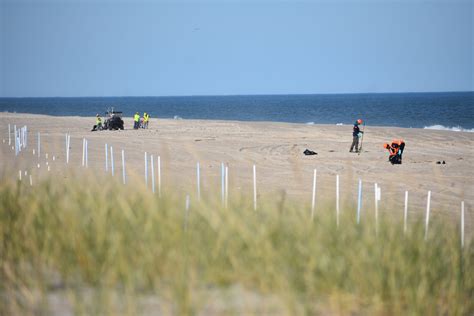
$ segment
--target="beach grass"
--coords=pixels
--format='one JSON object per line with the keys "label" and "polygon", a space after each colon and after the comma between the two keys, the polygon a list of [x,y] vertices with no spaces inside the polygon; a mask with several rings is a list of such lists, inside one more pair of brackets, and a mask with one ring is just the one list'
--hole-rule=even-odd
{"label": "beach grass", "polygon": [[277,315],[358,314],[431,315],[436,314],[467,315],[474,313],[474,244],[469,238],[461,249],[459,227],[451,222],[431,220],[426,241],[423,218],[412,220],[405,235],[401,221],[389,216],[380,217],[376,235],[375,222],[371,217],[364,218],[360,225],[356,223],[354,205],[343,203],[339,226],[336,225],[334,206],[330,201],[319,201],[315,219],[311,220],[307,204],[278,193],[260,200],[257,211],[253,210],[252,196],[236,195],[230,197],[228,209],[223,207],[219,196],[203,196],[200,202],[191,197],[190,209],[186,211],[184,197],[168,188],[161,198],[137,181],[124,185],[112,178],[98,178],[90,173],[72,175],[62,180],[46,178],[33,186],[21,181],[5,180],[0,185],[0,315],[57,314],[137,315],[142,314],[202,315],[267,314]]}

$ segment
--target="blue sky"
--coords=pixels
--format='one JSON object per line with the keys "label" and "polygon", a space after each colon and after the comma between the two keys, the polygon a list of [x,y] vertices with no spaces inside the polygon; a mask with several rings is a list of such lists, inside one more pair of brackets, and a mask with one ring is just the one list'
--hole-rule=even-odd
{"label": "blue sky", "polygon": [[0,96],[137,96],[259,94],[337,93],[440,91],[474,91],[473,38],[473,1],[443,0],[421,1],[417,0],[381,1],[213,1],[80,1],[74,0],[52,1],[0,0]]}

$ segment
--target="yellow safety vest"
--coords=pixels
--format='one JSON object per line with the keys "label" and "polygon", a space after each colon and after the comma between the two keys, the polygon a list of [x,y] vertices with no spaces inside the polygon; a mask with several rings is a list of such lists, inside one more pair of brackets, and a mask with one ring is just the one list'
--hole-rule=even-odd
{"label": "yellow safety vest", "polygon": [[139,122],[140,118],[141,117],[137,114],[135,114],[134,119],[135,122]]}

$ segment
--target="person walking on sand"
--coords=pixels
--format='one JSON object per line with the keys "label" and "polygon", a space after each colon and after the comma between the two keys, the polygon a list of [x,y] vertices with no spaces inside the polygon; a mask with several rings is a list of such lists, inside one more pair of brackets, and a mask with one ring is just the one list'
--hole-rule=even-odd
{"label": "person walking on sand", "polygon": [[358,153],[359,151],[359,137],[365,132],[361,131],[360,130],[359,125],[363,123],[362,119],[358,119],[354,124],[353,129],[353,134],[352,132],[353,137],[353,141],[351,146],[350,148],[350,152],[353,152],[353,149],[355,149],[355,153]]}
{"label": "person walking on sand", "polygon": [[140,120],[140,116],[137,111],[134,116],[134,129],[138,129],[139,128]]}

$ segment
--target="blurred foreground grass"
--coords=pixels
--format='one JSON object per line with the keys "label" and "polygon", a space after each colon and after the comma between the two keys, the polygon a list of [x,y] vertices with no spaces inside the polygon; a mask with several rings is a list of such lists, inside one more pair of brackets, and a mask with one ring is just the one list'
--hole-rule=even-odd
{"label": "blurred foreground grass", "polygon": [[467,239],[464,249],[460,248],[459,226],[432,220],[428,241],[424,240],[423,219],[411,223],[407,233],[403,235],[403,222],[382,216],[376,237],[374,221],[366,218],[357,226],[353,208],[343,209],[339,228],[336,224],[333,206],[319,204],[315,220],[311,222],[307,205],[298,201],[290,201],[276,194],[274,199],[259,202],[259,211],[253,211],[251,197],[240,196],[230,200],[228,210],[222,207],[218,198],[204,198],[200,203],[193,199],[187,216],[183,197],[167,192],[161,199],[137,183],[124,186],[117,182],[78,175],[59,182],[47,180],[32,187],[24,183],[4,181],[0,186],[0,315],[56,314],[151,314],[178,315],[201,314],[209,315],[238,314],[306,315],[317,314],[417,314],[472,314],[474,310],[474,243]]}

